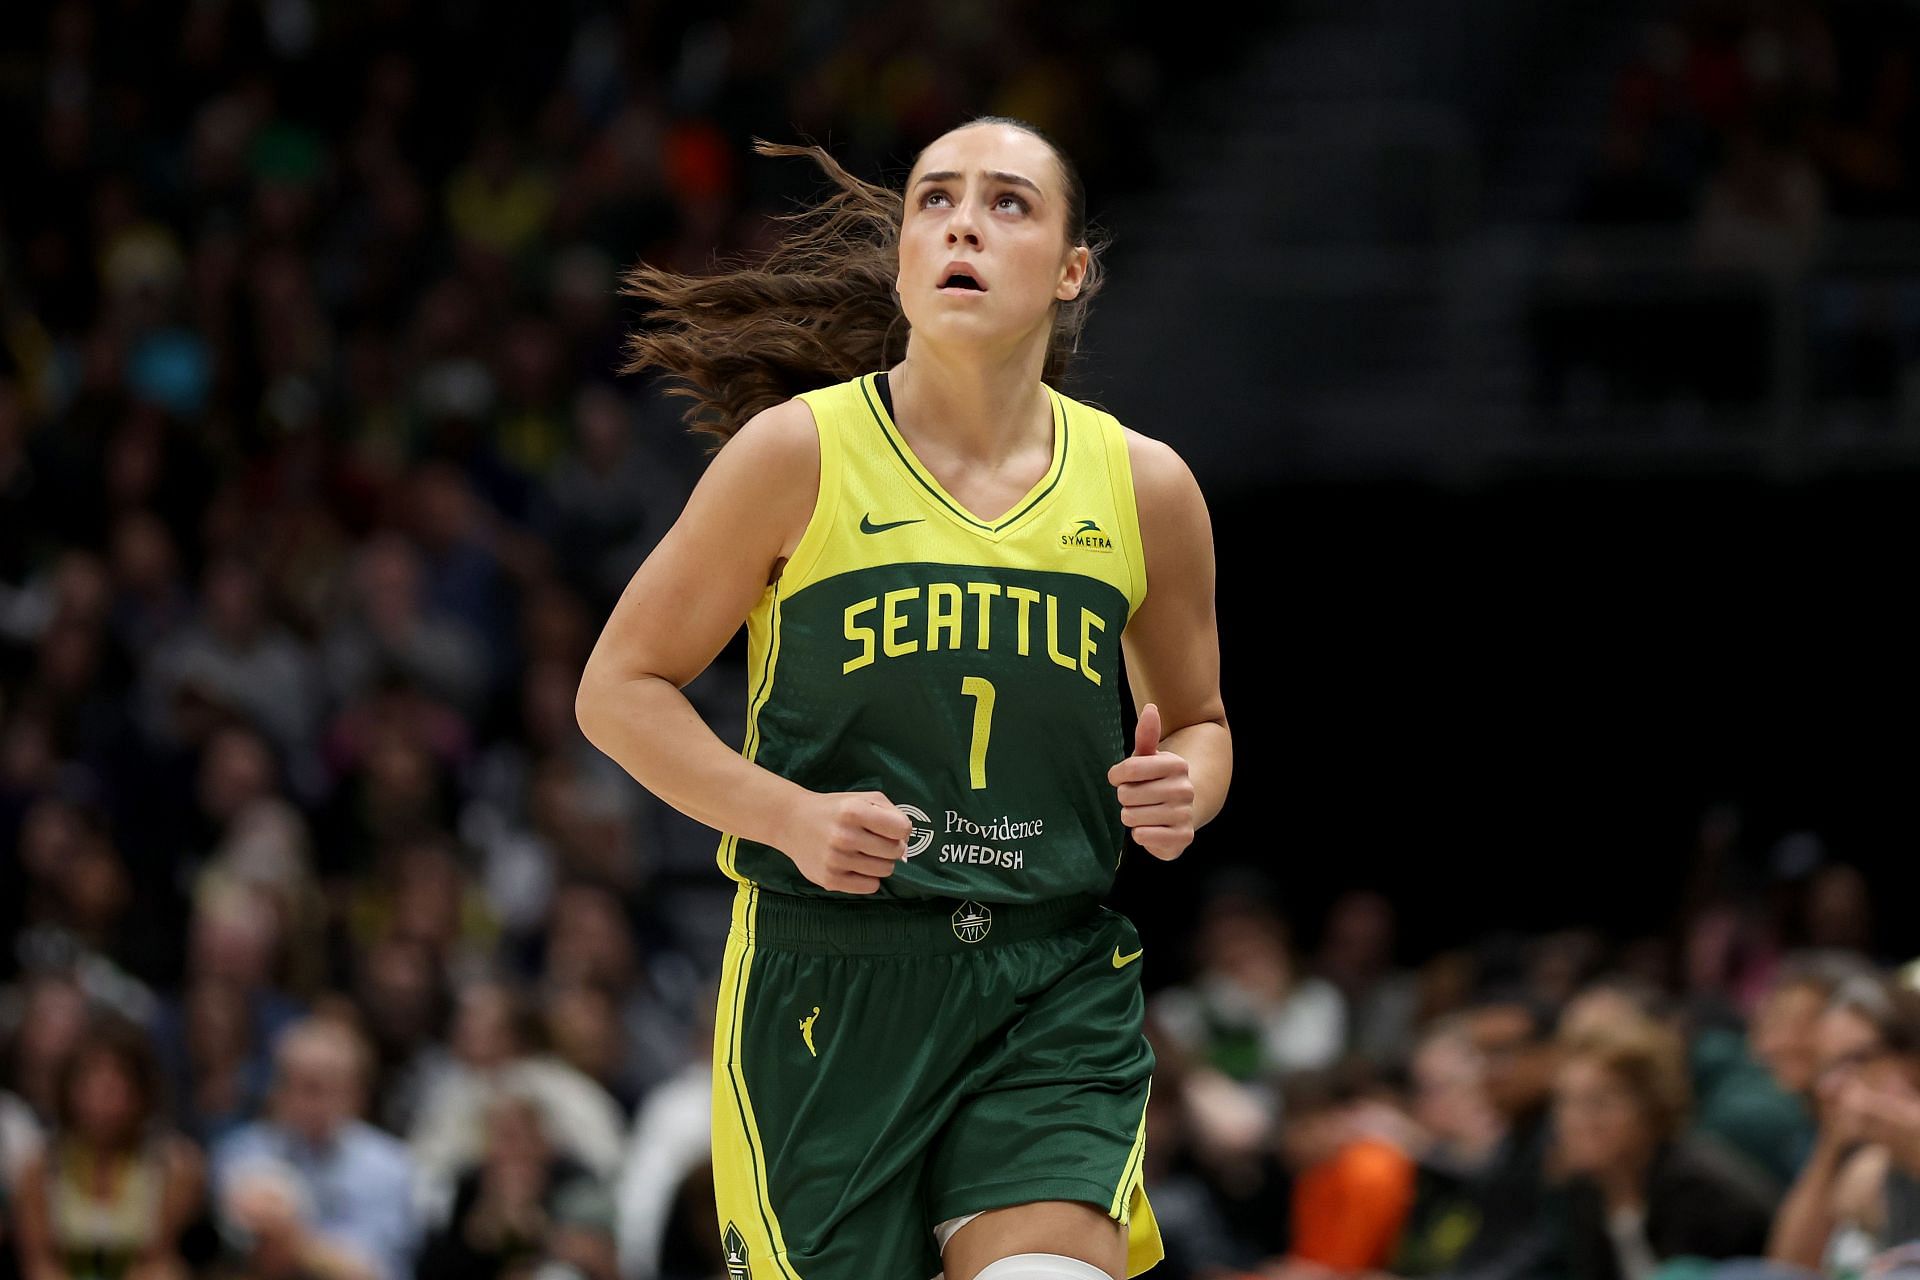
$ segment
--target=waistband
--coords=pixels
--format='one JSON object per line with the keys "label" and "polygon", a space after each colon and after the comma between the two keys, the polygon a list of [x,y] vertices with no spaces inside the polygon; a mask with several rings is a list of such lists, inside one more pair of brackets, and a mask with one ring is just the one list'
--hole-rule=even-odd
{"label": "waistband", "polygon": [[963,953],[1055,934],[1089,921],[1103,909],[1095,896],[1080,896],[1029,903],[985,903],[958,898],[882,899],[867,897],[824,898],[769,892],[753,884],[741,884],[736,895],[731,932],[747,941],[790,950],[840,954]]}

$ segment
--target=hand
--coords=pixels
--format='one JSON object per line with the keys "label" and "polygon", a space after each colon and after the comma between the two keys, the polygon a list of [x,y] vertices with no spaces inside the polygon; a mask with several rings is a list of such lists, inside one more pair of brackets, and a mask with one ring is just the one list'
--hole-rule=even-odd
{"label": "hand", "polygon": [[1854,1105],[1863,1139],[1886,1147],[1893,1159],[1904,1168],[1910,1170],[1920,1167],[1920,1096],[1907,1089],[1868,1089],[1862,1090]]}
{"label": "hand", "polygon": [[1185,757],[1159,750],[1160,718],[1156,704],[1148,703],[1142,710],[1136,730],[1134,753],[1111,767],[1107,778],[1117,789],[1124,824],[1133,829],[1134,838],[1146,851],[1163,860],[1177,858],[1194,837],[1193,811],[1194,789]]}
{"label": "hand", "polygon": [[913,832],[912,819],[879,791],[812,793],[789,818],[787,832],[779,846],[809,881],[831,891],[872,895],[906,855],[906,842]]}

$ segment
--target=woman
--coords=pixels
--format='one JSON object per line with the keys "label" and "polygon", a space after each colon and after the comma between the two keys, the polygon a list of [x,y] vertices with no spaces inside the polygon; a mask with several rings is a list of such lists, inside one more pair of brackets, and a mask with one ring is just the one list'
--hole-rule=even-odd
{"label": "woman", "polygon": [[179,1249],[181,1237],[203,1210],[204,1173],[201,1158],[189,1142],[159,1129],[158,1069],[142,1032],[111,1021],[90,1030],[67,1056],[58,1077],[55,1128],[43,1152],[27,1161],[17,1188],[17,1223],[23,1274],[29,1280],[159,1280],[187,1274]]}
{"label": "woman", "polygon": [[[813,155],[839,188],[760,268],[695,279],[636,267],[626,288],[652,303],[658,328],[634,337],[628,371],[660,368],[690,382],[693,420],[725,438],[678,520],[630,581],[586,665],[576,705],[583,731],[653,793],[724,834],[718,861],[738,883],[715,1038],[714,1159],[722,1234],[734,1276],[819,1280],[900,1276],[1029,1280],[1136,1275],[1162,1253],[1138,1174],[1152,1054],[1143,1035],[1138,936],[1125,918],[1102,907],[1129,830],[1156,857],[1175,858],[1222,806],[1232,757],[1218,681],[1210,520],[1193,476],[1169,448],[1054,390],[1099,279],[1078,177],[1062,153],[1029,126],[995,117],[968,121],[919,152],[901,196],[850,177],[820,149],[758,144],[763,155]],[[738,753],[714,736],[682,694],[746,618],[750,643],[749,729]],[[1116,693],[1122,648],[1140,716],[1131,758],[1122,739]]]}
{"label": "woman", "polygon": [[1763,1254],[1773,1206],[1766,1178],[1708,1137],[1684,1132],[1689,1102],[1684,1048],[1676,1034],[1649,1019],[1623,1014],[1612,1023],[1592,1023],[1568,1040],[1555,1078],[1553,1115],[1559,1168],[1570,1176],[1568,1262],[1574,1280],[1644,1280],[1668,1259],[1684,1254],[1715,1260]]}

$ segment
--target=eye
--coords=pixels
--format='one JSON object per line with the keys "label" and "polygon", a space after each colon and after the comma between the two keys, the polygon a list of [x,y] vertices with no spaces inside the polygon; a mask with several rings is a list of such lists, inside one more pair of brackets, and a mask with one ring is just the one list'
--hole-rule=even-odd
{"label": "eye", "polygon": [[947,193],[938,189],[934,189],[925,194],[922,198],[921,203],[923,207],[936,197],[944,197]]}
{"label": "eye", "polygon": [[1027,201],[1022,197],[1009,193],[1002,195],[996,203],[1008,201],[1012,201],[1022,212],[1027,211],[1028,207]]}

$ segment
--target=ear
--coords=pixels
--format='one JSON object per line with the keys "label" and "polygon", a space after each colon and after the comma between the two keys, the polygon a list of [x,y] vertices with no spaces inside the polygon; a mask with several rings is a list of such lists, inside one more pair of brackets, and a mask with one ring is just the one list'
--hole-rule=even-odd
{"label": "ear", "polygon": [[1083,285],[1090,261],[1090,249],[1084,245],[1075,247],[1069,254],[1060,283],[1056,289],[1056,299],[1063,301],[1070,301],[1077,297]]}

